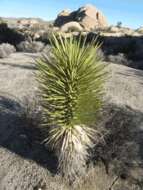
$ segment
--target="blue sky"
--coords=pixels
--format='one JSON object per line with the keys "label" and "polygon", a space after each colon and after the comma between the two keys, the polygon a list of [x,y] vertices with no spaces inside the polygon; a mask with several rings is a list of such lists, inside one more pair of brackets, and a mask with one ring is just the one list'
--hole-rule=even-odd
{"label": "blue sky", "polygon": [[143,26],[143,0],[89,0],[91,1],[85,0],[0,0],[0,16],[9,17],[39,17],[43,18],[47,20],[52,20],[56,18],[56,16],[61,10],[66,9],[74,10],[86,4],[91,4],[95,5],[98,9],[102,10],[104,14],[107,18],[110,24],[115,24],[119,21],[121,21],[122,22],[124,26],[129,26],[133,28],[137,28],[141,26]]}

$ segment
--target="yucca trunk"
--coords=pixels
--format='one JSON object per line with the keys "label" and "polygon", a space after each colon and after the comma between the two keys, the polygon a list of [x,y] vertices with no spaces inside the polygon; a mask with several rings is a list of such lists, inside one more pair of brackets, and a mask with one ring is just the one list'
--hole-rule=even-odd
{"label": "yucca trunk", "polygon": [[[70,180],[75,180],[78,176],[82,176],[85,172],[86,168],[86,162],[89,156],[88,151],[89,149],[93,147],[94,143],[93,145],[92,136],[96,135],[94,130],[91,130],[91,129],[81,125],[74,125],[73,127],[62,129],[64,128],[58,127],[54,127],[54,130],[50,130],[50,134],[51,138],[55,134],[55,130],[59,130],[60,136],[54,145],[55,150],[58,157],[59,163],[59,170],[64,176],[66,178]],[[48,142],[52,145],[54,143],[55,143],[55,139],[50,141],[50,137]],[[63,134],[60,134],[62,130]]]}
{"label": "yucca trunk", "polygon": [[83,173],[89,155],[88,150],[93,147],[94,142],[97,132],[93,129],[89,128],[90,125],[95,122],[96,115],[102,104],[102,92],[105,74],[103,71],[104,65],[100,63],[100,60],[97,56],[98,45],[95,45],[95,40],[88,45],[81,41],[81,37],[78,42],[72,37],[69,39],[64,39],[60,36],[57,37],[53,35],[51,40],[52,50],[49,56],[45,55],[37,61],[37,67],[39,71],[37,77],[39,84],[42,97],[42,103],[44,110],[43,117],[44,115],[43,123],[43,127],[47,129],[48,138],[43,142],[48,143],[56,152],[59,160],[59,169],[64,175],[66,177],[71,179]]}

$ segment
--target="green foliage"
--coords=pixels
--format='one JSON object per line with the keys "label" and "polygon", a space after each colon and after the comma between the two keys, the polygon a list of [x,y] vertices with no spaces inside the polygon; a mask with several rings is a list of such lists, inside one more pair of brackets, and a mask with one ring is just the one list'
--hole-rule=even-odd
{"label": "green foliage", "polygon": [[[68,39],[53,35],[51,39],[52,49],[50,55],[43,55],[37,62],[37,67],[39,71],[37,77],[40,85],[40,89],[42,97],[42,103],[44,110],[44,126],[49,128],[49,137],[45,141],[51,142],[53,147],[57,149],[59,153],[60,167],[65,170],[72,173],[73,176],[78,172],[73,172],[70,168],[73,164],[76,169],[80,166],[80,160],[82,164],[87,157],[87,148],[92,146],[92,138],[95,134],[93,129],[88,128],[87,125],[95,123],[95,119],[98,112],[102,105],[103,86],[105,78],[105,73],[104,69],[105,65],[100,62],[100,59],[97,55],[97,51],[100,46],[94,39],[90,44],[86,45],[86,37],[84,41],[82,41],[80,36],[79,40],[77,40],[72,37]],[[76,157],[78,160],[74,161]],[[67,165],[71,165],[68,168]]]}
{"label": "green foliage", "polygon": [[46,116],[46,120],[48,117],[48,125],[73,126],[76,124],[90,124],[94,120],[95,122],[95,114],[100,107],[102,103],[101,99],[102,95],[102,88],[105,74],[103,70],[105,66],[101,64],[99,58],[95,55],[100,45],[94,45],[94,41],[89,45],[85,46],[85,40],[82,44],[81,39],[77,41],[72,37],[68,40],[61,37],[57,38],[58,37],[53,36],[52,41],[53,48],[50,57],[45,55],[39,60],[37,65],[39,72],[38,79],[40,83],[40,88],[42,92],[43,100],[43,106],[45,110]]}

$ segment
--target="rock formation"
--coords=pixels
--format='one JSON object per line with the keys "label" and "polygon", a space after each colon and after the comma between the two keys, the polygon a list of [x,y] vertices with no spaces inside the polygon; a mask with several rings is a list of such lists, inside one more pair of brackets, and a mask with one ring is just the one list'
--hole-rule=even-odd
{"label": "rock formation", "polygon": [[19,19],[17,22],[18,25],[28,27],[30,26],[31,27],[37,24],[39,24],[40,20],[32,18],[30,19],[24,18],[26,19]]}
{"label": "rock formation", "polygon": [[138,32],[142,34],[143,34],[143,27],[141,25],[141,27],[137,29],[137,33]]}
{"label": "rock formation", "polygon": [[95,7],[91,5],[87,5],[83,7],[78,10],[77,15],[77,19],[81,24],[84,28],[88,30],[93,29],[97,27],[106,27],[108,25],[105,17],[101,12],[102,11],[100,11]]}
{"label": "rock formation", "polygon": [[66,10],[63,11],[58,15],[56,20],[55,21],[54,25],[60,27],[65,24],[69,22],[75,21],[79,23],[85,30],[92,30],[92,29],[100,27],[100,28],[108,26],[108,24],[106,18],[102,13],[102,12],[97,9],[97,8],[92,5],[87,5],[80,8],[76,11],[70,12]]}

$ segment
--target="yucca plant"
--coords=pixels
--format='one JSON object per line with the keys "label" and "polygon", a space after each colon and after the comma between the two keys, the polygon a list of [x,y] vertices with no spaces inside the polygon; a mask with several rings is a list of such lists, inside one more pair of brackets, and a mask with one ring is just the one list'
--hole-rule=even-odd
{"label": "yucca plant", "polygon": [[52,49],[49,55],[43,55],[37,62],[38,73],[37,78],[39,82],[40,90],[42,98],[42,104],[44,112],[43,115],[43,127],[47,133],[47,137],[44,142],[49,144],[56,151],[59,162],[59,168],[65,177],[71,178],[80,175],[84,170],[89,154],[89,149],[93,147],[96,137],[97,132],[92,128],[90,128],[91,124],[95,122],[96,116],[102,105],[103,86],[105,77],[104,64],[101,63],[100,59],[97,55],[99,45],[94,39],[88,46],[86,43],[86,39],[81,41],[81,37],[77,41],[73,36],[68,39],[53,35],[51,39]]}

